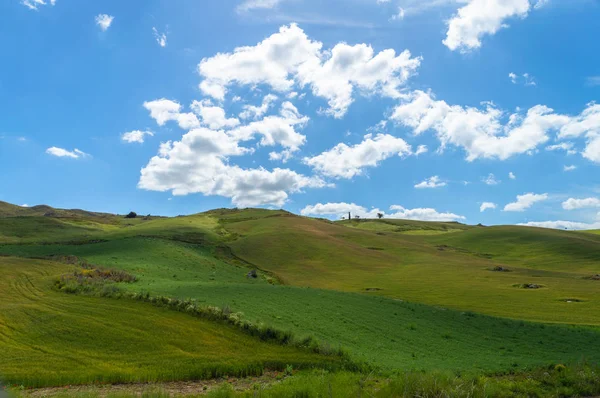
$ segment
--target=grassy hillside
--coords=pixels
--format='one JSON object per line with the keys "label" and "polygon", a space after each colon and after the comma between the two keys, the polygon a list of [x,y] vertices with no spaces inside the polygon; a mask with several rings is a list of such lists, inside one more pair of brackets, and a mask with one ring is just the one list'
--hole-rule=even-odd
{"label": "grassy hillside", "polygon": [[[389,225],[404,225],[403,229],[443,231],[448,224],[398,221],[369,221],[334,223],[295,216],[271,217],[236,220],[225,216],[221,224],[238,238],[228,243],[236,255],[277,275],[287,284],[339,290],[373,294],[499,316],[548,322],[561,322],[600,325],[599,281],[584,279],[600,272],[600,237],[580,233],[519,227],[468,227],[450,223],[457,232],[432,235],[411,235],[389,230]],[[523,284],[538,284],[541,289],[522,289]],[[493,272],[494,267],[508,268],[511,272]]]}
{"label": "grassy hillside", "polygon": [[69,266],[48,261],[30,260],[2,257],[0,261],[0,345],[2,352],[0,373],[6,383],[30,386],[45,386],[97,382],[115,382],[183,380],[222,374],[254,374],[263,370],[263,366],[282,370],[288,363],[297,366],[325,366],[334,362],[335,358],[323,357],[293,348],[264,343],[223,324],[191,317],[181,313],[136,302],[65,294],[50,289],[54,277],[68,270]]}
{"label": "grassy hillside", "polygon": [[[223,209],[187,217],[119,220],[103,224],[94,222],[94,217],[73,218],[24,216],[0,218],[8,227],[0,241],[0,254],[39,259],[18,261],[15,257],[0,258],[0,269],[11,278],[24,278],[20,275],[10,276],[10,272],[22,272],[32,265],[39,275],[32,286],[45,297],[35,304],[48,303],[49,319],[55,320],[39,333],[29,337],[26,325],[16,324],[11,330],[21,333],[22,346],[30,346],[44,334],[70,326],[67,333],[47,342],[52,348],[38,346],[58,358],[65,338],[85,342],[89,335],[81,336],[88,315],[105,320],[99,323],[111,328],[113,310],[123,315],[114,331],[106,332],[108,342],[117,334],[133,339],[132,335],[122,331],[130,320],[149,326],[152,333],[162,333],[155,322],[164,317],[182,322],[188,317],[144,304],[104,298],[75,296],[48,290],[49,282],[67,267],[47,260],[70,254],[101,266],[124,270],[137,276],[139,281],[123,286],[129,290],[179,298],[192,298],[203,304],[230,308],[252,322],[259,322],[346,348],[354,359],[363,360],[387,370],[504,371],[584,359],[600,361],[600,331],[596,328],[548,325],[485,316],[474,312],[527,320],[600,326],[597,295],[600,282],[583,278],[592,272],[596,253],[595,235],[513,227],[524,238],[510,239],[515,232],[509,227],[470,227],[455,223],[427,223],[398,220],[374,220],[338,223],[295,216],[283,211]],[[131,341],[121,341],[125,365],[116,366],[113,380],[133,378],[133,369],[140,366],[148,378],[169,378],[147,363],[152,355],[163,356],[163,344],[144,334],[142,354],[132,360]],[[279,366],[286,362],[326,364],[321,357],[305,357],[281,347],[268,345],[279,353],[267,348],[257,360]],[[171,360],[182,362],[181,373],[194,363],[204,367],[200,340],[185,350],[178,340],[167,344],[169,352],[184,355]],[[65,368],[63,375],[75,374],[79,380],[91,380],[110,358],[98,348],[85,354],[90,364],[82,375]],[[568,238],[569,248],[561,261],[550,262],[554,248],[543,248]],[[163,342],[181,333],[187,340],[197,320],[191,319],[182,332],[170,330],[156,339]],[[243,351],[237,356],[227,357],[224,363],[242,367],[252,363]],[[23,377],[11,363],[0,367],[0,374]],[[222,335],[222,326],[200,321],[215,328],[203,335]],[[46,360],[50,356],[26,352],[32,360]],[[76,352],[66,350],[65,357],[81,361]],[[509,267],[511,272],[492,272],[495,266]],[[258,269],[258,278],[247,278],[249,270]],[[523,289],[525,283],[536,283],[540,289]],[[0,306],[9,303],[10,292],[0,299]],[[233,339],[249,339],[230,329]],[[243,340],[251,348],[260,343],[254,340]],[[520,239],[529,245],[526,251],[519,246]],[[17,291],[28,300],[36,296]],[[36,380],[55,380],[52,374]],[[26,300],[19,311],[29,311]],[[22,312],[10,320],[14,324]]]}
{"label": "grassy hillside", "polygon": [[[378,240],[391,247],[398,242],[395,238],[349,228],[324,221],[301,218],[282,212],[221,212],[222,222],[206,215],[159,220],[104,233],[102,240],[92,243],[2,245],[0,252],[17,256],[40,257],[59,255],[75,255],[92,263],[125,270],[140,278],[135,284],[127,285],[128,289],[181,298],[193,298],[204,304],[230,308],[243,313],[246,319],[261,322],[303,336],[311,335],[332,345],[346,347],[353,357],[387,369],[499,370],[528,367],[557,362],[579,361],[583,356],[600,359],[599,335],[593,331],[575,330],[569,327],[542,326],[409,303],[380,295],[386,291],[365,290],[365,286],[375,288],[385,279],[377,275],[370,276],[372,284],[364,282],[358,290],[361,294],[269,284],[270,275],[259,272],[256,279],[246,277],[252,265],[230,256],[223,245],[227,243],[234,247],[249,236],[260,237],[260,233],[247,234],[239,226],[258,221],[263,228],[275,224],[280,237],[288,234],[287,226],[298,234],[287,248],[290,263],[273,270],[279,276],[292,269],[290,264],[296,264],[306,280],[292,279],[292,285],[321,280],[339,284],[348,273],[366,278],[372,268],[367,266],[397,259],[381,250],[364,249],[364,239]],[[323,256],[323,267],[332,262],[340,270],[312,269],[313,276],[303,270],[307,265],[295,260],[304,255]],[[332,249],[318,243],[339,239],[339,256],[344,256],[349,247],[352,251],[345,259],[351,263],[342,266],[334,256],[328,259]],[[273,251],[279,247],[279,239],[267,234],[268,243],[260,243]],[[409,253],[420,248],[410,241],[399,248]],[[251,260],[263,268],[270,257],[266,253],[264,258]],[[363,261],[364,272],[360,272],[351,261]],[[511,287],[509,294],[533,293]],[[319,236],[312,240],[302,235],[306,230]],[[370,263],[364,263],[363,252],[373,256]],[[567,308],[571,304],[586,306],[588,303],[561,303]],[[333,239],[325,234],[331,228],[335,233]],[[430,252],[425,244],[420,250],[426,255]],[[247,252],[236,249],[236,253],[243,257]],[[494,272],[483,270],[491,276],[497,276]],[[593,313],[585,315],[587,319],[593,319]],[[419,260],[419,251],[413,257]]]}

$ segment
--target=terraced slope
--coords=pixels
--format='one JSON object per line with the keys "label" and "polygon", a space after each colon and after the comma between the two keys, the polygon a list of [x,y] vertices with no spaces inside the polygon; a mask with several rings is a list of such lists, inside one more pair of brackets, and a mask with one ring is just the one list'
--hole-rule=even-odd
{"label": "terraced slope", "polygon": [[185,314],[133,301],[71,295],[49,289],[54,278],[72,267],[48,261],[19,259],[8,257],[0,257],[0,349],[2,356],[0,363],[0,374],[6,383],[29,386],[48,386],[98,382],[135,382],[198,379],[222,374],[245,375],[262,371],[263,367],[282,369],[289,364],[299,367],[310,366],[328,366],[337,360],[333,357],[324,357],[289,347],[265,343],[223,324],[191,317]]}

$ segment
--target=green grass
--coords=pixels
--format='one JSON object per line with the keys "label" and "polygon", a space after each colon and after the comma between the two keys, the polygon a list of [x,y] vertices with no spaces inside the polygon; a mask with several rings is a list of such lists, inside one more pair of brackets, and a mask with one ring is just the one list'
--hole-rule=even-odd
{"label": "green grass", "polygon": [[[348,228],[342,223],[329,223],[308,218],[287,216],[249,219],[235,222],[228,218],[222,225],[239,238],[228,243],[236,255],[273,273],[287,284],[354,292],[364,292],[366,288],[381,288],[372,294],[498,316],[547,322],[600,325],[600,298],[597,294],[600,283],[583,278],[600,272],[600,238],[590,234],[519,227],[464,227],[463,231],[427,236],[415,236],[386,231],[390,226],[407,222],[352,221],[353,225],[370,225],[369,229]],[[423,225],[418,231],[436,231],[440,224],[408,222],[412,228]],[[548,288],[533,291],[513,287],[527,283],[541,284]],[[508,267],[513,272],[491,272],[495,266]],[[570,297],[581,301],[576,303],[566,303]],[[372,230],[373,226],[383,226],[383,231]],[[455,223],[448,223],[455,229],[463,226]]]}
{"label": "green grass", "polygon": [[2,350],[0,373],[6,383],[36,387],[101,382],[132,382],[190,380],[227,374],[242,375],[261,373],[264,367],[282,369],[288,364],[302,367],[311,366],[330,366],[338,360],[334,357],[324,357],[290,347],[265,343],[242,333],[225,324],[194,318],[185,314],[139,302],[72,295],[50,290],[53,279],[72,267],[52,262],[0,257],[0,346]]}
{"label": "green grass", "polygon": [[[207,305],[230,308],[248,320],[292,332],[299,337],[312,336],[333,346],[345,347],[353,359],[376,365],[386,371],[501,371],[540,367],[553,363],[573,363],[584,359],[600,361],[600,299],[597,294],[600,282],[584,278],[597,273],[600,262],[600,237],[591,234],[518,227],[471,227],[456,223],[428,223],[400,220],[367,220],[336,223],[295,216],[287,212],[256,209],[240,211],[222,209],[187,217],[125,220],[117,216],[102,224],[93,216],[43,217],[37,216],[0,218],[0,255],[45,258],[58,255],[75,255],[97,265],[124,270],[139,277],[136,283],[122,285],[128,290],[185,299],[190,298]],[[89,322],[88,306],[94,307],[106,328],[115,327],[114,333],[101,331],[107,342],[117,334],[128,337],[127,322],[155,322],[164,317],[214,327],[203,336],[221,336],[223,326],[163,309],[124,300],[76,296],[47,290],[40,282],[50,283],[64,267],[48,261],[0,258],[0,263],[21,261],[41,267],[45,263],[59,268],[39,276],[33,287],[44,294],[44,311],[54,311],[48,318],[54,320],[43,333],[73,325],[75,335],[84,331],[78,319]],[[176,364],[175,352],[182,366],[163,366],[185,378],[191,365],[207,369],[201,351],[181,351],[182,343],[162,344],[179,332],[166,332],[155,341],[143,334],[140,357],[124,341],[120,360],[138,364],[116,365],[113,379],[131,380],[143,373],[149,378],[169,378],[149,364],[152,350]],[[289,362],[326,364],[327,360],[283,347],[267,345],[283,352],[255,360],[280,365]],[[89,372],[76,376],[76,380],[88,380],[109,362],[112,351],[92,346],[95,350],[83,352]],[[255,364],[243,350],[238,357],[232,353],[224,365],[244,369]],[[27,325],[17,325],[11,330],[21,333],[25,345],[42,341],[42,333],[27,337]],[[259,342],[233,329],[227,330],[242,339],[253,349]],[[48,343],[57,359],[62,355],[52,337]],[[542,285],[543,289],[525,289],[518,287],[528,283]],[[257,280],[245,276],[252,268],[259,269]],[[0,305],[10,305],[10,299],[0,293]],[[508,267],[511,272],[492,272],[495,266]],[[78,358],[76,352],[66,350],[64,358]],[[10,374],[10,369],[0,363],[0,374]],[[0,267],[0,272],[11,272],[15,266]],[[182,334],[191,339],[187,323]],[[527,321],[552,322],[560,325],[546,325]],[[122,312],[112,322],[111,311]],[[31,358],[41,354],[33,349]],[[150,325],[153,334],[160,330]]]}
{"label": "green grass", "polygon": [[[573,362],[585,358],[600,360],[600,335],[597,331],[567,327],[537,325],[404,302],[368,293],[358,294],[316,289],[269,285],[264,278],[248,279],[246,275],[248,268],[232,265],[214,257],[214,248],[155,237],[114,239],[107,242],[83,245],[11,245],[3,247],[3,251],[22,256],[77,255],[94,264],[122,269],[138,276],[137,283],[124,285],[128,290],[182,298],[194,298],[202,304],[222,307],[229,306],[233,312],[242,312],[248,321],[271,325],[282,330],[289,330],[299,337],[313,336],[332,345],[345,347],[354,359],[367,362],[388,370],[398,369],[409,370],[499,370],[531,367],[556,362]],[[566,303],[561,305],[585,305],[588,303]]]}

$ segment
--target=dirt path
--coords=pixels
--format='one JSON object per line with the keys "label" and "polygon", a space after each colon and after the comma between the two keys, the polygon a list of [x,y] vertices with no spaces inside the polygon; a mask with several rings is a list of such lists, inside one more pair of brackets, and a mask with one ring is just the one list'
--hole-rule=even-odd
{"label": "dirt path", "polygon": [[[152,392],[159,392],[166,395],[175,396],[202,395],[220,388],[228,383],[234,389],[238,391],[242,391],[269,386],[279,381],[282,376],[282,372],[265,372],[265,374],[259,377],[245,378],[225,378],[201,381],[130,384],[100,385],[67,386],[61,387],[31,389],[17,392],[18,396],[22,397],[33,398],[52,397],[58,395],[80,395],[82,394],[96,396],[100,398],[115,394],[122,395],[141,396],[145,393]],[[3,396],[0,390],[0,398],[8,398],[8,395]]]}

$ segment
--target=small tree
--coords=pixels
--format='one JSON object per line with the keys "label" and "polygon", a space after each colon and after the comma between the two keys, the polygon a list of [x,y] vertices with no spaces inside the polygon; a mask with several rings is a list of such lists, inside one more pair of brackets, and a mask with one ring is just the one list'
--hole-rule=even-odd
{"label": "small tree", "polygon": [[355,215],[354,219],[355,218],[357,220],[361,219],[360,218],[360,216],[359,215]]}
{"label": "small tree", "polygon": [[381,213],[377,213],[377,215],[378,219],[382,219],[384,215]]}
{"label": "small tree", "polygon": [[129,213],[124,217],[130,219],[138,217],[136,213],[132,211],[132,212]]}

